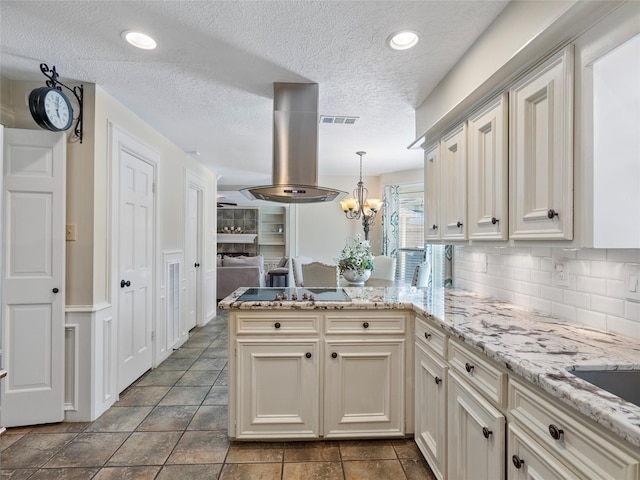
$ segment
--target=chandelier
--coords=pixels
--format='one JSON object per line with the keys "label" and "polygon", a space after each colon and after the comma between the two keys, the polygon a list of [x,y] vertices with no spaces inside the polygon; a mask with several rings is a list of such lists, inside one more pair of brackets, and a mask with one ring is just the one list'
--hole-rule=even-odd
{"label": "chandelier", "polygon": [[365,235],[365,240],[368,240],[368,235],[377,213],[380,211],[383,202],[379,199],[369,199],[367,190],[362,179],[362,156],[367,153],[363,151],[359,151],[355,153],[360,156],[360,172],[359,181],[356,188],[353,192],[353,197],[344,199],[340,201],[341,206],[347,218],[357,220],[361,219]]}

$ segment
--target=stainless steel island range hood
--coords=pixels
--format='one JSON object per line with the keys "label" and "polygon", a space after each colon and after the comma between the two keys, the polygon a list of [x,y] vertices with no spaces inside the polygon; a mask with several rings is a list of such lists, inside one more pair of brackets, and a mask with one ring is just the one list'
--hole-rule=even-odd
{"label": "stainless steel island range hood", "polygon": [[283,203],[315,203],[333,200],[346,193],[335,189],[322,187],[317,185],[318,170],[317,166],[318,146],[318,85],[314,83],[309,84],[297,83],[274,83],[273,142],[273,150],[272,185],[251,187],[240,190],[248,198],[265,200]]}

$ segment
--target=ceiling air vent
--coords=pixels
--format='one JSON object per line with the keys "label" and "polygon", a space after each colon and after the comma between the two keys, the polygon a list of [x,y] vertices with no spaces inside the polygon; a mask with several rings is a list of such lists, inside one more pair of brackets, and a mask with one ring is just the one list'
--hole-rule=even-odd
{"label": "ceiling air vent", "polygon": [[351,125],[356,123],[359,117],[353,116],[332,116],[320,115],[320,124],[340,124]]}

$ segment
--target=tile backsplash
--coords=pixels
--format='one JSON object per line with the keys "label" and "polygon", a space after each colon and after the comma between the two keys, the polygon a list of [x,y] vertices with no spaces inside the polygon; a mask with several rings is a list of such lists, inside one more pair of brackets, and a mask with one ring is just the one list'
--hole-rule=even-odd
{"label": "tile backsplash", "polygon": [[[640,340],[640,302],[628,300],[629,270],[640,267],[640,249],[617,250],[613,249],[580,249],[544,248],[455,246],[453,259],[454,286],[494,297],[519,305],[530,307],[568,321],[620,334]],[[556,265],[563,265],[561,274]]]}

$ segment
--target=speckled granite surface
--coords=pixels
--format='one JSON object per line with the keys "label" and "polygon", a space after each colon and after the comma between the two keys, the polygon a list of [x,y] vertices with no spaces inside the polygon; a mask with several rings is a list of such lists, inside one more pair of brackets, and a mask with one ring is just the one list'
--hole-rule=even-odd
{"label": "speckled granite surface", "polygon": [[219,308],[240,309],[319,309],[323,310],[346,309],[411,309],[419,314],[432,316],[446,332],[487,355],[519,376],[537,385],[566,404],[576,409],[634,445],[640,447],[640,407],[625,401],[570,374],[567,370],[577,366],[591,366],[601,369],[640,369],[640,341],[568,323],[545,314],[465,291],[451,289],[428,292],[412,287],[346,287],[346,291],[351,298],[350,302],[318,302],[298,301],[240,302],[236,300],[245,290],[240,289],[219,303]]}

